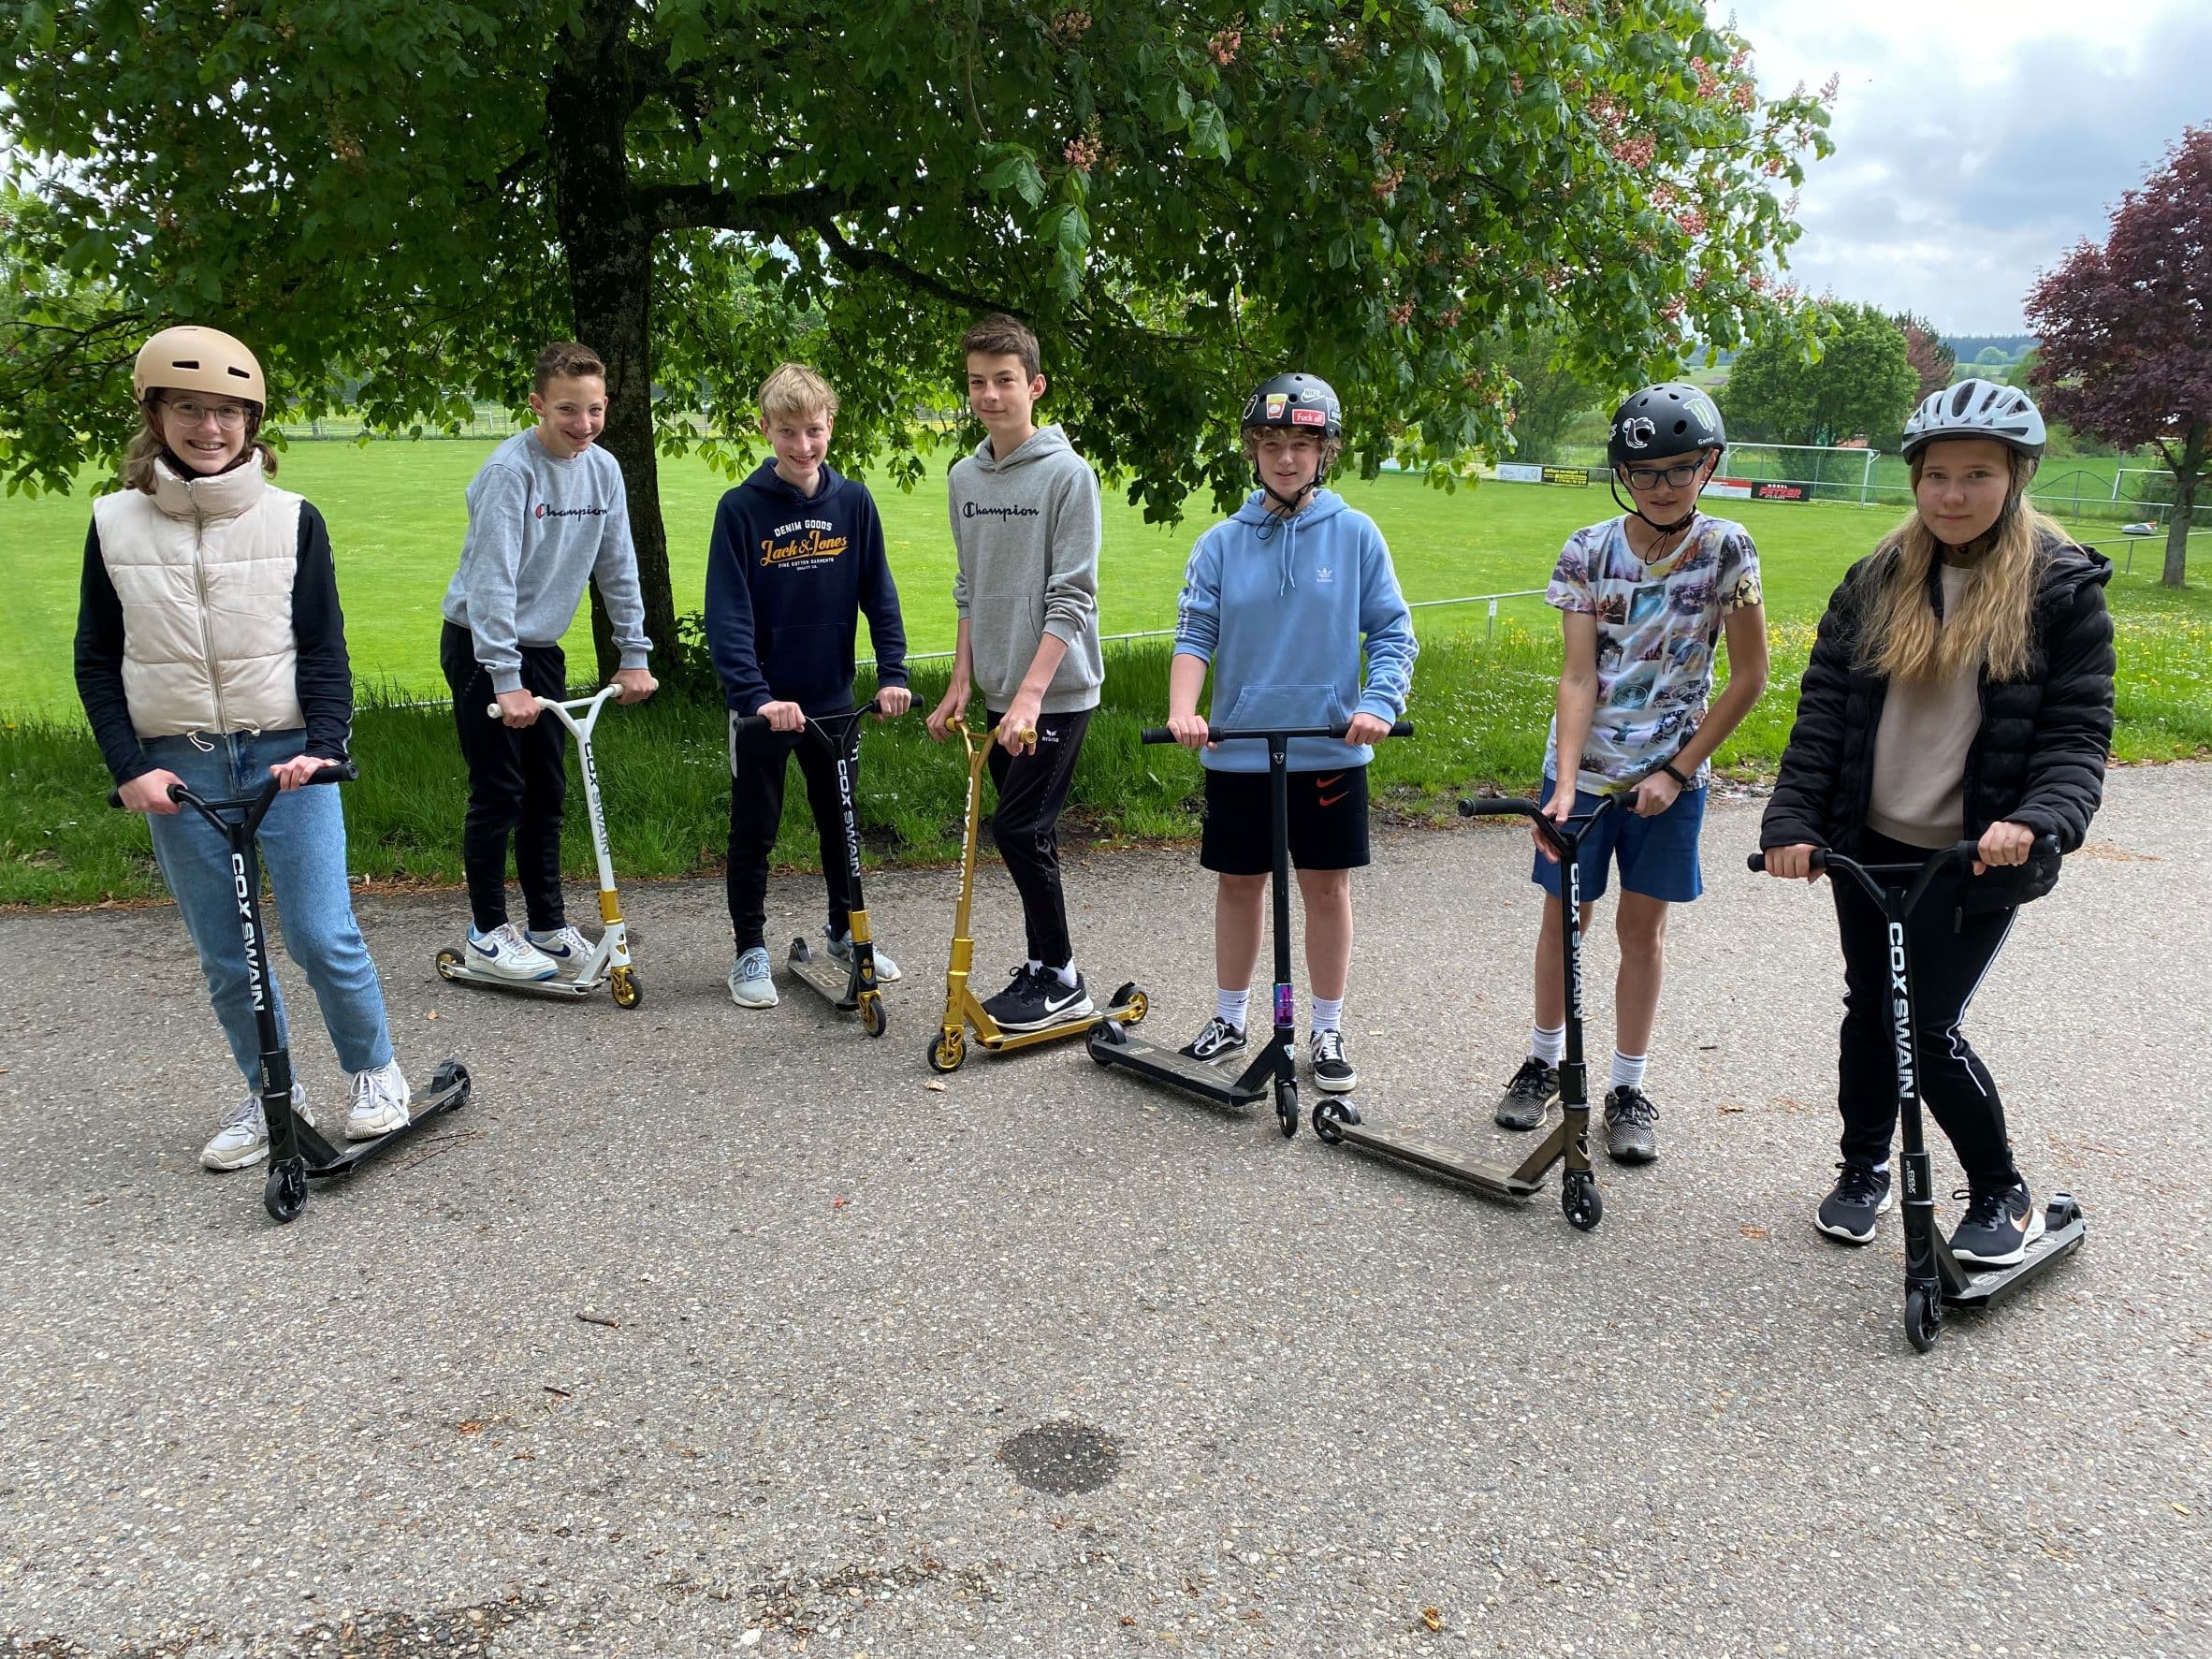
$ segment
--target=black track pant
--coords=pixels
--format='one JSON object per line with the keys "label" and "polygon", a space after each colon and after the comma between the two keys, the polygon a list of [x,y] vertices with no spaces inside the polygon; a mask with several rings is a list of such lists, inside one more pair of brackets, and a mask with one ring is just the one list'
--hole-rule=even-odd
{"label": "black track pant", "polygon": [[[1039,741],[1035,749],[1016,758],[994,741],[986,762],[998,800],[991,820],[993,837],[1023,902],[1028,957],[1051,968],[1064,967],[1073,960],[1060,873],[1057,828],[1092,711],[1041,714],[1038,722]],[[996,728],[1000,714],[991,711],[988,723]]]}
{"label": "black track pant", "polygon": [[[791,737],[731,740],[732,791],[726,869],[726,895],[737,952],[765,945],[765,900],[769,862],[783,813],[789,758],[794,753]],[[831,926],[840,937],[849,927],[848,851],[834,761],[820,744],[808,739],[797,742],[795,753],[817,829]],[[853,794],[858,798],[857,760],[853,765]]]}
{"label": "black track pant", "polygon": [[[485,712],[495,697],[488,673],[475,661],[472,632],[446,621],[441,639],[441,665],[454,696],[456,725],[471,785],[463,829],[463,862],[474,926],[486,932],[507,922],[505,874],[509,836],[513,837],[517,874],[531,929],[549,932],[565,924],[560,858],[565,789],[566,729],[558,719],[543,713],[532,725],[517,731]],[[566,697],[565,658],[560,647],[521,647],[522,689],[551,699]]]}
{"label": "black track pant", "polygon": [[[1994,1181],[2016,1173],[1997,1085],[1960,1029],[1967,1009],[2009,932],[2016,910],[1958,914],[1961,891],[1972,879],[1962,868],[1933,880],[1906,926],[1913,968],[1918,1089],[1925,1106],[1949,1139],[1969,1177]],[[1850,877],[1831,877],[1846,967],[1846,1014],[1841,1028],[1838,1100],[1844,1126],[1840,1146],[1844,1156],[1879,1163],[1887,1157],[1897,1125],[1897,1079],[1887,925],[1880,910]],[[1918,863],[1926,851],[1869,832],[1857,855],[1865,863]]]}

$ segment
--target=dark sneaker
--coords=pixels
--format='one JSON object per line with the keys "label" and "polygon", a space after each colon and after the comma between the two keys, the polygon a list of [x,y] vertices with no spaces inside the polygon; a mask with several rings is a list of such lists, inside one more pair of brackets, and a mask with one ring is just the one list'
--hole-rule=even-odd
{"label": "dark sneaker", "polygon": [[1197,1038],[1178,1051],[1183,1055],[1203,1062],[1209,1062],[1244,1049],[1247,1041],[1245,1031],[1215,1015],[1211,1017]]}
{"label": "dark sneaker", "polygon": [[1968,1200],[1968,1211],[1949,1242],[1954,1255],[1960,1262],[1978,1267],[2010,1266],[2022,1261],[2029,1245],[2045,1230],[2042,1210],[2034,1204],[2024,1183],[2016,1180],[2006,1185],[1972,1186],[1952,1196]]}
{"label": "dark sneaker", "polygon": [[1657,1158],[1656,1130],[1657,1108],[1639,1088],[1632,1085],[1620,1085],[1608,1090],[1604,1106],[1606,1145],[1608,1154],[1615,1162],[1637,1164],[1652,1162]]}
{"label": "dark sneaker", "polygon": [[1493,1118],[1498,1126],[1514,1130],[1530,1130],[1543,1121],[1549,1103],[1558,1094],[1559,1079],[1557,1068],[1533,1056],[1526,1057],[1498,1100]]}
{"label": "dark sneaker", "polygon": [[1815,1225],[1822,1233],[1855,1244],[1866,1244],[1875,1237],[1879,1216],[1888,1211],[1893,1201],[1891,1176],[1887,1170],[1877,1171],[1870,1161],[1849,1157],[1837,1166],[1840,1172],[1834,1189],[1820,1204]]}
{"label": "dark sneaker", "polygon": [[1008,988],[983,1004],[984,1011],[1004,1032],[1020,1032],[1036,1030],[1090,1015],[1094,1010],[1080,973],[1073,987],[1063,985],[1056,972],[1047,969],[1032,973],[1026,966],[1015,970]]}
{"label": "dark sneaker", "polygon": [[1316,1087],[1325,1093],[1338,1094],[1351,1092],[1357,1085],[1357,1072],[1345,1055],[1343,1036],[1339,1029],[1315,1030],[1310,1039],[1310,1071]]}

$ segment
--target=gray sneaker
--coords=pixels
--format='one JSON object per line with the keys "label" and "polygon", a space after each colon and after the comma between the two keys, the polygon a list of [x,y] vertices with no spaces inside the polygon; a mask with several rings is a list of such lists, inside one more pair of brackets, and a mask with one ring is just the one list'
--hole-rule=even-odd
{"label": "gray sneaker", "polygon": [[742,953],[737,956],[728,976],[727,984],[732,1000],[739,1007],[760,1009],[777,1006],[779,999],[771,979],[769,956],[764,947],[756,946]]}
{"label": "gray sneaker", "polygon": [[[876,977],[878,983],[887,983],[898,981],[902,976],[901,969],[878,944],[873,951]],[[851,936],[849,929],[840,937],[832,937],[827,923],[822,929],[830,956],[841,963],[849,962],[852,946]]]}
{"label": "gray sneaker", "polygon": [[[216,1134],[205,1144],[199,1157],[204,1168],[222,1172],[249,1166],[268,1157],[269,1139],[264,1107],[257,1091],[249,1094],[223,1118]],[[304,1122],[313,1127],[303,1085],[296,1081],[291,1087],[292,1111]]]}
{"label": "gray sneaker", "polygon": [[1543,1120],[1550,1102],[1558,1094],[1559,1079],[1556,1068],[1532,1055],[1525,1059],[1497,1101],[1493,1121],[1507,1129],[1527,1130],[1535,1128]]}
{"label": "gray sneaker", "polygon": [[1606,1144],[1608,1155],[1615,1162],[1639,1164],[1654,1161],[1658,1156],[1655,1128],[1658,1109],[1638,1087],[1620,1084],[1608,1092],[1604,1108]]}

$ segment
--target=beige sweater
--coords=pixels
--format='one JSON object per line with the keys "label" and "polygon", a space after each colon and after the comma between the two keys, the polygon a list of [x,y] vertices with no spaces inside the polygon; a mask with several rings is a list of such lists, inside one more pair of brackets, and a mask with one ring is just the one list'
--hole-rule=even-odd
{"label": "beige sweater", "polygon": [[[1875,739],[1869,825],[1878,833],[1905,844],[1932,850],[1955,844],[1964,835],[1964,779],[1967,756],[1981,725],[1978,662],[1940,680],[1889,683]],[[1971,570],[1946,563],[1942,570],[1944,615],[1954,614]]]}

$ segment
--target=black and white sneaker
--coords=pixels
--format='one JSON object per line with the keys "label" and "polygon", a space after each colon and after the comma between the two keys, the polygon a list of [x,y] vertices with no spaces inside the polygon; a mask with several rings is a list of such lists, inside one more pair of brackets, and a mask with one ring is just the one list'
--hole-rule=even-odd
{"label": "black and white sneaker", "polygon": [[2007,1184],[1984,1186],[1976,1183],[1952,1196],[1968,1200],[1967,1213],[1949,1242],[1953,1253],[1959,1261],[1977,1267],[2013,1266],[2023,1259],[2029,1245],[2045,1232],[2044,1214],[2033,1202],[2025,1183],[2016,1180]]}
{"label": "black and white sneaker", "polygon": [[1824,1234],[1855,1244],[1867,1244],[1875,1237],[1879,1216],[1890,1210],[1893,1200],[1891,1175],[1887,1170],[1877,1171],[1870,1161],[1848,1157],[1838,1165],[1839,1174],[1833,1190],[1819,1205],[1815,1227]]}
{"label": "black and white sneaker", "polygon": [[1526,1057],[1497,1102],[1492,1117],[1499,1127],[1516,1130],[1533,1129],[1543,1120],[1550,1102],[1559,1093],[1558,1069],[1533,1055]]}
{"label": "black and white sneaker", "polygon": [[1345,1055],[1343,1036],[1339,1029],[1314,1030],[1310,1039],[1310,1071],[1316,1087],[1325,1093],[1339,1094],[1350,1092],[1355,1088],[1358,1081],[1356,1071]]}
{"label": "black and white sneaker", "polygon": [[1608,1156],[1617,1163],[1640,1164],[1654,1161],[1658,1156],[1656,1138],[1657,1109],[1640,1088],[1633,1085],[1618,1085],[1608,1090],[1604,1106],[1605,1142]]}
{"label": "black and white sneaker", "polygon": [[1247,1041],[1245,1030],[1230,1024],[1217,1014],[1211,1017],[1196,1039],[1177,1051],[1183,1055],[1202,1062],[1210,1062],[1244,1049]]}
{"label": "black and white sneaker", "polygon": [[1089,1016],[1094,1009],[1079,973],[1072,987],[1063,984],[1056,971],[1048,968],[1033,972],[1026,966],[1015,969],[1007,990],[984,1002],[983,1009],[1001,1030],[1009,1032],[1031,1031]]}

